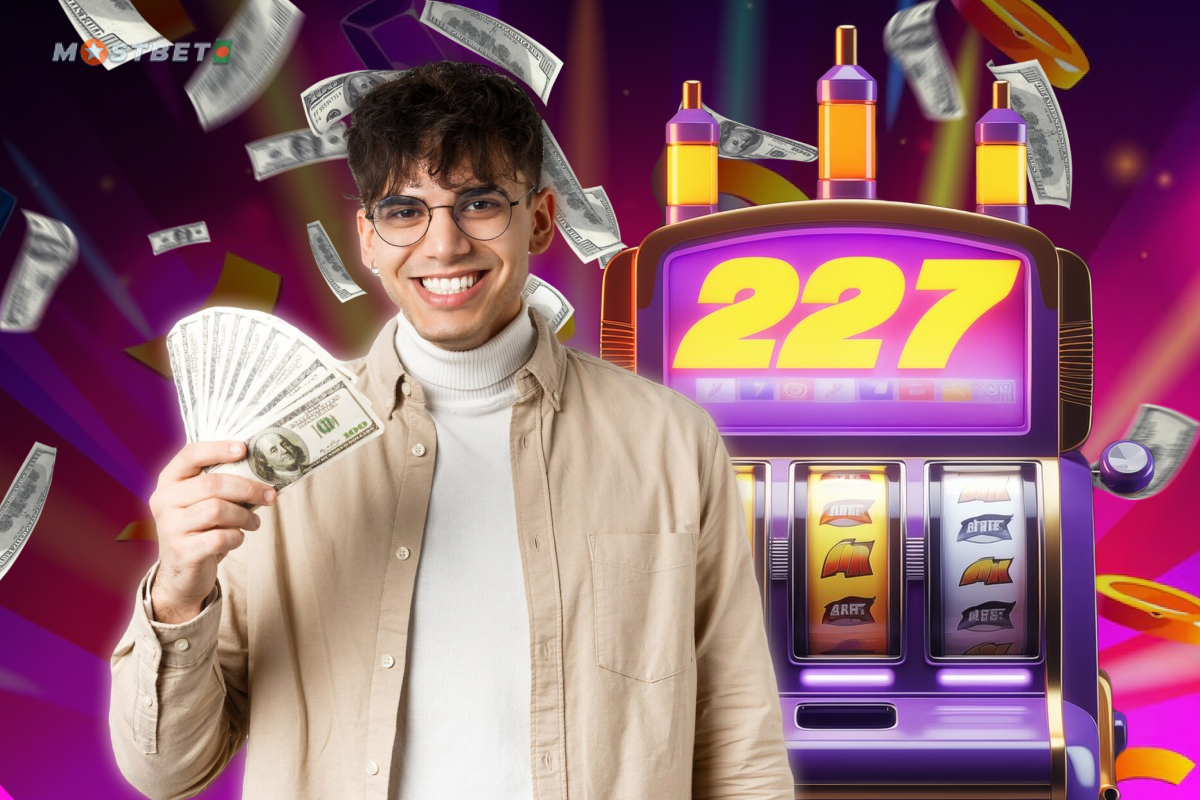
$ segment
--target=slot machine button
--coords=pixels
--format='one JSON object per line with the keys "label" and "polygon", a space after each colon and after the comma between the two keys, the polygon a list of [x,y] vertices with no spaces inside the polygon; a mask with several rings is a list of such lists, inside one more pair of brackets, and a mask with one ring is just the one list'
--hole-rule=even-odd
{"label": "slot machine button", "polygon": [[1154,463],[1151,451],[1140,443],[1129,440],[1120,440],[1109,445],[1103,452],[1100,459],[1099,477],[1102,484],[1116,494],[1133,494],[1147,487],[1154,476]]}

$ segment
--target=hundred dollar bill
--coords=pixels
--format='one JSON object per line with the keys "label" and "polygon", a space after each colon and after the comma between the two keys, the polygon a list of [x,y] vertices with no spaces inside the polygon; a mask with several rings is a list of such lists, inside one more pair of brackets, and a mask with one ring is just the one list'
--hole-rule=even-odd
{"label": "hundred dollar bill", "polygon": [[[1141,404],[1132,426],[1123,438],[1137,442],[1151,451],[1154,463],[1154,473],[1150,484],[1144,489],[1136,493],[1122,496],[1133,500],[1156,495],[1172,480],[1186,460],[1195,442],[1198,425],[1197,421],[1171,409],[1155,405]],[[1093,473],[1098,475],[1098,465],[1093,465]]]}
{"label": "hundred dollar bill", "polygon": [[761,130],[727,118],[702,103],[702,108],[718,122],[720,129],[720,137],[718,145],[718,156],[723,158],[740,159],[778,159],[807,162],[815,161],[819,153],[816,147]]}
{"label": "hundred dollar bill", "polygon": [[261,181],[282,172],[308,164],[347,157],[346,124],[339,120],[318,136],[308,129],[301,129],[261,139],[245,145],[251,161],[256,180]]}
{"label": "hundred dollar bill", "polygon": [[93,38],[102,42],[109,51],[108,57],[102,62],[107,71],[133,59],[130,50],[144,52],[161,47],[168,47],[172,44],[147,23],[128,0],[58,0],[61,6],[79,35],[85,42]]}
{"label": "hundred dollar bill", "polygon": [[560,291],[543,280],[530,274],[527,278],[521,296],[546,319],[551,330],[556,333],[562,328],[574,313],[574,308]]}
{"label": "hundred dollar bill", "polygon": [[0,580],[7,573],[27,542],[44,506],[51,481],[57,449],[35,442],[0,504]]}
{"label": "hundred dollar bill", "polygon": [[1072,184],[1072,158],[1065,122],[1053,89],[1037,59],[998,67],[990,60],[987,65],[996,78],[1009,82],[1012,108],[1023,118],[1027,126],[1028,144],[1027,153],[1028,175],[1036,203],[1070,207]]}
{"label": "hundred dollar bill", "polygon": [[619,225],[610,201],[603,187],[599,186],[584,190],[585,195],[594,208],[598,210],[607,221],[606,226],[618,240],[615,245],[601,252],[598,257],[598,262],[601,269],[605,268],[609,260],[626,247],[620,240]]}
{"label": "hundred dollar bill", "polygon": [[37,329],[54,290],[65,275],[75,264],[78,254],[78,242],[72,231],[60,221],[23,209],[27,222],[26,234],[0,303],[0,330],[15,332],[29,332]]}
{"label": "hundred dollar bill", "polygon": [[245,0],[219,38],[233,41],[234,45],[228,63],[205,63],[190,77],[185,89],[197,113],[202,128],[207,131],[219,126],[240,114],[258,98],[278,71],[290,51],[304,17],[303,13],[288,0]]}
{"label": "hundred dollar bill", "polygon": [[598,262],[601,269],[605,269],[610,261],[623,250],[626,249],[626,245],[622,244],[620,246],[599,257]]}
{"label": "hundred dollar bill", "polygon": [[555,221],[571,248],[584,264],[612,250],[621,243],[611,205],[602,208],[594,206],[580,184],[548,126],[543,119],[544,151],[542,185],[551,187],[556,200]]}
{"label": "hundred dollar bill", "polygon": [[339,119],[353,112],[363,97],[377,86],[402,76],[407,71],[359,70],[328,78],[306,89],[301,95],[307,121],[312,132],[316,134],[322,134]]}
{"label": "hundred dollar bill", "polygon": [[564,62],[546,48],[518,30],[497,19],[472,9],[433,0],[427,0],[420,18],[421,22],[514,74],[531,87],[545,104]]}
{"label": "hundred dollar bill", "polygon": [[330,376],[316,391],[274,415],[253,433],[243,437],[247,455],[237,462],[215,465],[206,468],[205,472],[228,472],[271,485],[280,492],[323,465],[343,455],[353,448],[383,433],[383,424],[373,411],[368,400],[341,376]]}
{"label": "hundred dollar bill", "polygon": [[884,47],[888,54],[898,62],[927,119],[936,120],[958,119],[964,116],[965,108],[956,76],[937,28],[934,17],[938,0],[930,0],[897,12],[889,21],[884,29]]}
{"label": "hundred dollar bill", "polygon": [[201,221],[196,223],[174,227],[149,234],[148,237],[152,245],[153,254],[157,255],[176,248],[192,244],[210,242],[210,236],[205,222]]}
{"label": "hundred dollar bill", "polygon": [[343,302],[366,293],[354,281],[344,266],[320,221],[315,221],[307,224],[309,241],[314,257],[323,277],[337,298]]}

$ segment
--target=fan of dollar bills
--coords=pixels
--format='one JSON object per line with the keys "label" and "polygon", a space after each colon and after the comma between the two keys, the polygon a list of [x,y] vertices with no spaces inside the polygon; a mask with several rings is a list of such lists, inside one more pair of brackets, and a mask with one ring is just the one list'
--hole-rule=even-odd
{"label": "fan of dollar bills", "polygon": [[178,321],[165,339],[188,441],[235,439],[245,442],[248,454],[238,462],[210,466],[206,471],[229,472],[272,485],[279,491],[318,467],[382,433],[384,427],[367,398],[355,388],[355,377],[307,335],[272,315],[242,309],[217,307],[204,310]]}

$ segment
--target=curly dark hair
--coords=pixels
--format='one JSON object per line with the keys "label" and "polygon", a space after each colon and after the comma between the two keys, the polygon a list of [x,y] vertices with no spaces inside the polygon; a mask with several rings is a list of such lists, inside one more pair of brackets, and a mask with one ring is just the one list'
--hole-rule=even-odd
{"label": "curly dark hair", "polygon": [[354,110],[353,124],[346,134],[348,163],[360,194],[346,197],[360,201],[369,212],[379,200],[414,180],[419,166],[425,162],[430,176],[445,190],[462,185],[449,183],[449,177],[459,166],[470,170],[473,178],[492,185],[502,176],[540,186],[543,157],[542,120],[527,94],[511,79],[482,64],[441,61],[414,68],[369,92]]}

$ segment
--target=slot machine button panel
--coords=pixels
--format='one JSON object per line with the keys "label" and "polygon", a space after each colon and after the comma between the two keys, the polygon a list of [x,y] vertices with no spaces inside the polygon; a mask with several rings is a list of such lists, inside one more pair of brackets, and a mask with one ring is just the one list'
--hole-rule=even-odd
{"label": "slot machine button panel", "polygon": [[897,709],[891,704],[841,703],[815,703],[797,705],[795,713],[795,723],[798,728],[818,730],[885,730],[895,727],[897,723]]}

